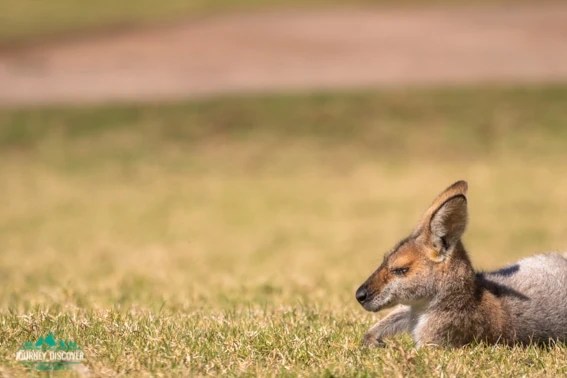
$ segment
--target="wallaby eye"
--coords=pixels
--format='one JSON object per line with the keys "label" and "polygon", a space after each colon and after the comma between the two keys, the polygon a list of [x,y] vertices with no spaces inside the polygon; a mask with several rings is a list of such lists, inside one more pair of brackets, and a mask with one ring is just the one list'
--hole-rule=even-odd
{"label": "wallaby eye", "polygon": [[408,267],[405,267],[401,268],[397,268],[391,269],[391,271],[394,275],[399,276],[404,276],[409,270],[409,268]]}

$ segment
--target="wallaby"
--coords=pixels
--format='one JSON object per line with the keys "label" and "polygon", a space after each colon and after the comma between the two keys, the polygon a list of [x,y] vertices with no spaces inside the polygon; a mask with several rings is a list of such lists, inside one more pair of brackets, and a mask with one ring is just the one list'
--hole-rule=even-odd
{"label": "wallaby", "polygon": [[356,298],[365,309],[374,312],[398,305],[402,305],[369,329],[364,338],[364,344],[370,346],[383,345],[383,338],[402,332],[410,332],[418,347],[427,345],[462,346],[474,341],[496,344],[567,342],[567,254],[550,254],[528,257],[498,271],[487,273],[475,273],[461,239],[467,225],[467,182],[459,181],[449,187],[436,198],[412,234],[398,243],[385,257],[383,262],[373,274],[356,290]]}

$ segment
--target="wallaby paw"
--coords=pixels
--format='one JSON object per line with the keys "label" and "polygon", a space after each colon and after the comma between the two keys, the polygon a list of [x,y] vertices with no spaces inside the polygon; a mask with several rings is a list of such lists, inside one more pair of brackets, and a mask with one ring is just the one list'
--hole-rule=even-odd
{"label": "wallaby paw", "polygon": [[384,341],[375,335],[371,333],[366,333],[364,336],[362,343],[363,346],[373,348],[380,348],[385,346],[385,345]]}

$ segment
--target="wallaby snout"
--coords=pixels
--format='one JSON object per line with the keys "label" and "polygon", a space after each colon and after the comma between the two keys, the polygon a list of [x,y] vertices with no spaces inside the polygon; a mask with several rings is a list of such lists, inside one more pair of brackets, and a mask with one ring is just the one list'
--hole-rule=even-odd
{"label": "wallaby snout", "polygon": [[357,290],[355,294],[355,296],[358,302],[363,306],[367,298],[367,289],[365,284],[362,284]]}

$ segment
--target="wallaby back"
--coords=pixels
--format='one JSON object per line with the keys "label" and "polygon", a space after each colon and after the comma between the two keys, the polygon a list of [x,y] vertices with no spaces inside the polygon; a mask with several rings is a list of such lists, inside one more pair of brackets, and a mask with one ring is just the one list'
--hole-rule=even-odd
{"label": "wallaby back", "polygon": [[479,274],[479,280],[485,287],[496,292],[498,297],[509,316],[508,332],[513,342],[546,342],[551,339],[563,341],[567,341],[567,258],[560,254],[535,255],[534,256],[523,259],[514,264],[494,272]]}

